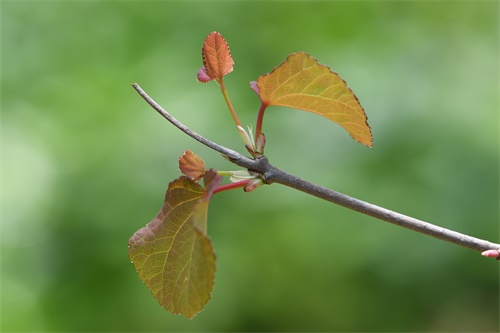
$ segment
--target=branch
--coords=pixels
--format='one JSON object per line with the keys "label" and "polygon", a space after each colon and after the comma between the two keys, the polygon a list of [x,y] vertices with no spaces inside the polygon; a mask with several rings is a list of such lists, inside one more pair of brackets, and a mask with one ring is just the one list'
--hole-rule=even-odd
{"label": "branch", "polygon": [[258,173],[266,184],[278,183],[298,190],[325,200],[384,221],[389,222],[414,231],[481,252],[486,256],[495,257],[500,260],[500,244],[493,243],[444,228],[386,209],[332,190],[307,181],[281,170],[270,164],[267,157],[263,156],[253,159],[247,157],[237,152],[215,143],[194,132],[173,117],[142,90],[135,82],[133,86],[143,99],[165,118],[184,133],[208,147],[222,154],[231,162],[239,166]]}
{"label": "branch", "polygon": [[133,83],[132,85],[134,89],[138,92],[140,96],[162,116],[179,129],[186,134],[196,140],[208,147],[228,157],[232,161],[241,159],[245,161],[245,165],[249,163],[252,160],[230,149],[217,144],[207,139],[195,132],[191,130],[186,126],[172,116],[150,97],[137,83]]}

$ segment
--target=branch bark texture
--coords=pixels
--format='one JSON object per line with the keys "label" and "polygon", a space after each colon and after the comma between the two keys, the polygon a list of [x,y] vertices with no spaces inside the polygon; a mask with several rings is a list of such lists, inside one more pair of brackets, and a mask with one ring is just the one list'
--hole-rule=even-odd
{"label": "branch bark texture", "polygon": [[490,242],[431,224],[372,204],[346,195],[310,182],[290,174],[270,164],[268,158],[263,156],[252,159],[232,150],[211,141],[191,130],[172,116],[143,91],[135,82],[133,87],[145,101],[153,107],[156,111],[184,133],[208,147],[224,155],[230,162],[259,174],[263,181],[267,184],[278,183],[298,190],[336,204],[390,223],[430,236],[477,251],[495,250],[500,252],[500,244]]}

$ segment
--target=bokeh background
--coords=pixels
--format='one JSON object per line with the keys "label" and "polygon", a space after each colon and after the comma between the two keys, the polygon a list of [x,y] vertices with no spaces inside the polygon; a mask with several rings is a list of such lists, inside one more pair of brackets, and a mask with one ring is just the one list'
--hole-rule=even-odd
{"label": "bokeh background", "polygon": [[204,36],[218,30],[229,43],[236,63],[234,71],[225,78],[229,93],[243,123],[253,124],[260,104],[247,83],[272,70],[292,52],[306,51],[341,75],[358,96],[367,113],[375,137],[372,150],[355,142],[341,127],[313,114],[282,108],[268,109],[264,128],[268,141],[266,154],[277,167],[327,187],[438,225],[495,242],[499,241],[498,39],[499,5],[493,1],[388,2],[176,1],[1,1],[1,72],[2,150],[1,330],[46,332],[189,331],[497,332],[499,328],[499,263],[482,257],[477,253],[370,218],[279,185],[267,186],[249,194],[238,191],[214,196],[209,212],[209,231],[218,256],[215,286],[211,301],[193,321],[173,315],[161,308],[139,279],[127,256],[127,238],[152,219],[160,208],[168,182],[178,177],[177,160],[185,149],[191,149],[217,170],[235,170],[235,166],[174,128],[151,109],[129,85],[135,81],[182,122],[209,139],[244,152],[217,85],[196,82]]}

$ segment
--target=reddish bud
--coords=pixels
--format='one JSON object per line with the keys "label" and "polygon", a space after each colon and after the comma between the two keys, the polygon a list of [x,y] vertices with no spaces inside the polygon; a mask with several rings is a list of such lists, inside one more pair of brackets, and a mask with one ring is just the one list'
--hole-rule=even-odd
{"label": "reddish bud", "polygon": [[482,252],[481,255],[486,257],[495,258],[499,258],[500,256],[500,254],[499,250],[495,250],[491,249],[493,250],[487,250]]}
{"label": "reddish bud", "polygon": [[197,80],[202,83],[206,83],[214,79],[210,78],[206,72],[205,66],[202,66],[198,72],[197,75]]}

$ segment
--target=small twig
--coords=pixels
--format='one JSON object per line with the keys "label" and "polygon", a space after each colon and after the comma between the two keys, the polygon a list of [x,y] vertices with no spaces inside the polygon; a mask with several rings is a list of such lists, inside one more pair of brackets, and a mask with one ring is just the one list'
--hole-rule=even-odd
{"label": "small twig", "polygon": [[[205,138],[199,134],[191,130],[171,115],[165,110],[148,95],[137,83],[133,83],[132,85],[142,98],[151,106],[162,116],[179,129],[186,134],[192,138],[198,141],[208,147],[226,156],[232,162],[243,167],[251,164],[255,161],[230,149],[215,143]],[[241,165],[237,163],[240,159],[243,164]]]}
{"label": "small twig", "polygon": [[[215,143],[194,132],[177,120],[166,111],[150,97],[134,82],[133,86],[143,99],[165,118],[184,133],[208,147],[226,156],[228,160],[237,165],[260,174],[264,182],[268,184],[277,183],[287,186],[328,201],[379,219],[449,242],[477,251],[484,252],[490,250],[500,252],[500,244],[494,243],[463,234],[444,228],[395,212],[357,199],[307,181],[285,172],[271,165],[265,156],[254,159],[249,158],[237,152]],[[500,259],[500,255],[495,258]]]}

